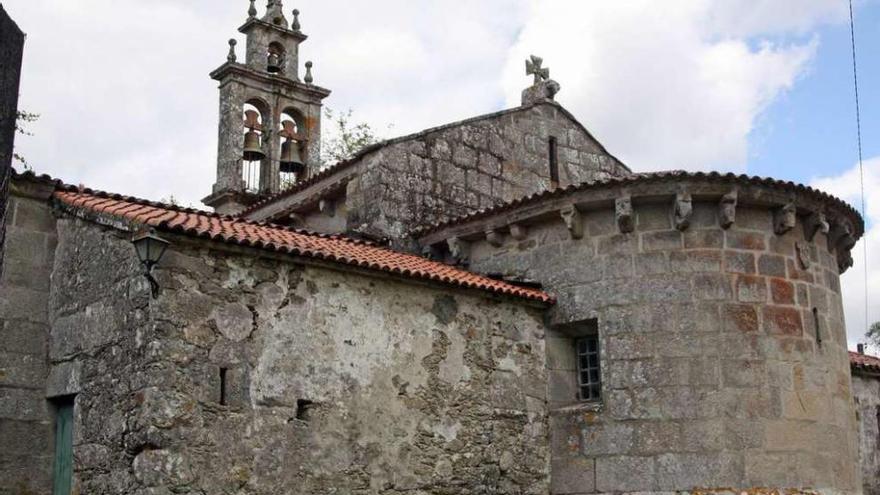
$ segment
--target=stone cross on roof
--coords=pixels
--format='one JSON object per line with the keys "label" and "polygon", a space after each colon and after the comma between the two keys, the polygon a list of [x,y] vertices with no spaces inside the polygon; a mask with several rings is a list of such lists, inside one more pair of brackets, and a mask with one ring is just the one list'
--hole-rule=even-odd
{"label": "stone cross on roof", "polygon": [[560,86],[556,81],[549,79],[550,74],[548,68],[542,67],[543,59],[532,54],[526,61],[526,75],[534,75],[534,83],[522,91],[522,105],[532,104],[548,100],[553,100],[556,93],[558,93]]}
{"label": "stone cross on roof", "polygon": [[549,68],[542,68],[543,59],[532,54],[529,59],[526,60],[526,75],[534,75],[534,84],[536,85],[549,78]]}

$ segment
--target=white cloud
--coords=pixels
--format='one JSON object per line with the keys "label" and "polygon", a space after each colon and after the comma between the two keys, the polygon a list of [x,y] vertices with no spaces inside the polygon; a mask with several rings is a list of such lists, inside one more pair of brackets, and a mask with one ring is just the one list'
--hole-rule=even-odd
{"label": "white cloud", "polygon": [[164,0],[150,2],[97,0],[74,2],[59,0],[5,2],[6,8],[27,34],[19,107],[40,114],[39,121],[29,126],[35,135],[16,142],[36,171],[88,186],[156,199],[172,195],[194,204],[209,192],[215,169],[217,104],[216,84],[208,79],[207,73],[225,60],[225,40],[242,17],[219,14],[205,17],[207,6],[200,10],[193,4]]}
{"label": "white cloud", "polygon": [[[639,170],[662,168],[741,168],[747,157],[748,133],[763,108],[798,79],[808,65],[818,41],[810,34],[819,23],[840,21],[838,0],[672,0],[668,1],[528,0],[378,0],[371,2],[302,0],[288,3],[285,13],[298,6],[307,40],[301,47],[301,60],[314,60],[315,82],[334,91],[326,103],[337,110],[355,109],[355,120],[365,120],[383,134],[401,134],[495,110],[519,102],[519,91],[528,84],[521,64],[528,53],[543,54],[563,89],[559,97],[611,150]],[[193,205],[209,192],[215,173],[218,93],[208,73],[225,61],[228,37],[242,38],[236,29],[246,18],[247,1],[180,0],[9,0],[3,4],[28,34],[20,106],[42,116],[31,128],[36,135],[16,143],[38,171],[90,186],[152,198],[174,196]],[[756,42],[754,36],[805,33],[793,42]]]}
{"label": "white cloud", "polygon": [[502,103],[497,82],[508,50],[522,21],[524,10],[519,0],[491,0],[478,2],[389,0],[370,2],[348,2],[341,16],[338,2],[313,1],[301,3],[300,9],[316,22],[317,33],[303,47],[317,62],[319,82],[334,91],[327,104],[338,110],[354,109],[356,118],[364,119],[381,130],[393,123],[395,134],[403,134],[496,110]]}
{"label": "white cloud", "polygon": [[822,23],[839,23],[848,19],[848,3],[844,1],[814,0],[723,0],[706,5],[706,12],[708,32],[726,36],[745,37],[783,32],[805,33]]}
{"label": "white cloud", "polygon": [[713,2],[708,0],[674,1],[631,0],[615,2],[563,0],[549,4],[540,0],[532,0],[529,19],[512,49],[504,73],[504,87],[509,105],[519,102],[524,58],[530,53],[543,55],[553,77],[563,86],[558,99],[582,119],[604,144],[634,169],[640,171],[675,168],[744,170],[748,154],[748,137],[759,115],[780,93],[792,87],[815,54],[818,41],[813,35],[784,42],[755,38],[766,34],[778,37],[806,32],[822,23],[840,20],[840,2],[832,0],[778,0]]}
{"label": "white cloud", "polygon": [[[178,0],[11,0],[3,4],[27,35],[20,103],[21,108],[42,114],[39,122],[29,126],[36,136],[19,138],[17,145],[37,171],[104,189],[155,198],[172,196],[194,205],[209,192],[215,176],[218,86],[207,74],[225,61],[228,37],[243,38],[236,30],[246,19],[247,1]],[[303,0],[285,6],[287,17],[295,6],[300,9],[302,27],[309,38],[301,47],[301,60],[314,60],[315,82],[334,91],[326,103],[337,110],[354,109],[356,119],[369,121],[379,132],[405,133],[494,110],[502,103],[497,81],[505,56],[521,21],[519,0],[490,0],[482,2],[385,0],[362,2]],[[238,43],[239,58],[243,57],[243,43]]]}
{"label": "white cloud", "polygon": [[[865,309],[865,243],[867,243],[868,258],[867,263],[868,313],[868,324],[880,321],[880,261],[877,257],[880,244],[880,156],[864,161],[864,180],[867,233],[852,250],[854,265],[841,278],[842,291],[849,344],[852,349],[857,342],[864,341],[863,337],[866,330]],[[812,181],[810,185],[845,200],[858,209],[861,205],[861,182],[858,164],[843,173],[835,176],[819,178]]]}

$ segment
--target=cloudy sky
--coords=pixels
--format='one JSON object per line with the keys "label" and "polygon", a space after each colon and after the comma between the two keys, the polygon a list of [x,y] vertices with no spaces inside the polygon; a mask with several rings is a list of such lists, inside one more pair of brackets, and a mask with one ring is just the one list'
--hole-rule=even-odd
{"label": "cloudy sky", "polygon": [[[515,105],[529,80],[523,73],[523,60],[530,52],[541,56],[563,89],[557,97],[616,155],[637,171],[665,169],[726,170],[771,176],[819,186],[860,207],[854,115],[848,7],[846,0],[423,0],[377,0],[366,2],[335,0],[288,0],[284,9],[300,8],[303,29],[311,38],[300,48],[304,59],[314,60],[315,83],[334,90],[326,104],[337,110],[348,109],[388,137]],[[216,152],[217,90],[207,74],[226,60],[227,41],[246,17],[247,0],[8,0],[1,2],[28,35],[19,107],[42,115],[29,129],[36,135],[19,139],[17,146],[36,171],[93,187],[151,198],[175,197],[194,206],[211,190]],[[880,0],[854,0],[860,76],[868,222],[869,321],[880,320],[880,79]],[[844,275],[844,295],[851,344],[865,329],[862,244],[854,250],[856,265]]]}

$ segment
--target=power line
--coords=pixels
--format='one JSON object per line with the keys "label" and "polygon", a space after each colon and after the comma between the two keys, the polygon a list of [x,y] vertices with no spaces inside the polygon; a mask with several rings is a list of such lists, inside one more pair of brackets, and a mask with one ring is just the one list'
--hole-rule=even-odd
{"label": "power line", "polygon": [[[849,0],[849,8],[851,35],[852,58],[856,117],[858,158],[860,179],[861,207],[863,220],[867,227],[867,221],[865,203],[864,176],[860,122],[860,110],[858,84],[857,69],[856,47],[854,27],[854,20],[852,4],[852,0]],[[868,283],[867,232],[864,232],[862,240],[864,263],[863,261],[864,277],[864,298],[865,330],[867,334],[869,329],[868,308]]]}

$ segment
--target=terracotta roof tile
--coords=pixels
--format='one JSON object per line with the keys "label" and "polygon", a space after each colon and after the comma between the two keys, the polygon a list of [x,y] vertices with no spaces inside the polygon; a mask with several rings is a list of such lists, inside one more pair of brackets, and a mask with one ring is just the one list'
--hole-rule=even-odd
{"label": "terracotta roof tile", "polygon": [[880,357],[849,351],[849,355],[850,363],[852,368],[875,372],[880,372]]}
{"label": "terracotta roof tile", "polygon": [[58,183],[54,196],[59,203],[73,210],[82,210],[123,218],[134,223],[146,224],[158,230],[220,240],[225,242],[320,259],[392,273],[412,278],[428,280],[546,303],[554,303],[554,298],[541,290],[517,286],[413,255],[397,252],[365,242],[336,235],[321,235],[271,224],[252,222],[238,218],[158,203],[65,185]]}

